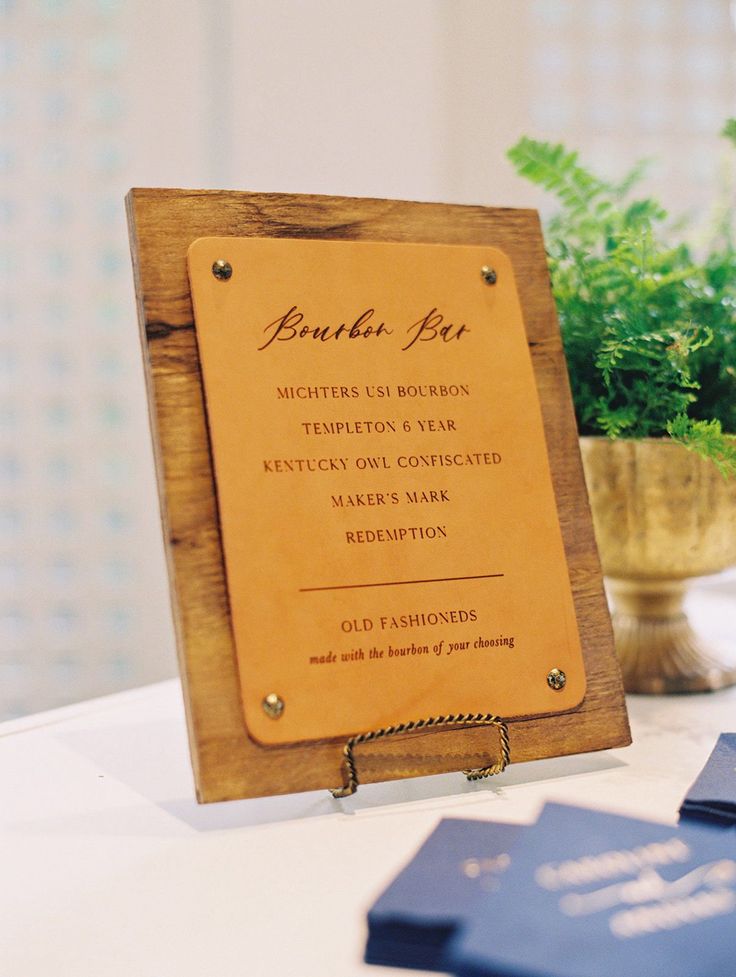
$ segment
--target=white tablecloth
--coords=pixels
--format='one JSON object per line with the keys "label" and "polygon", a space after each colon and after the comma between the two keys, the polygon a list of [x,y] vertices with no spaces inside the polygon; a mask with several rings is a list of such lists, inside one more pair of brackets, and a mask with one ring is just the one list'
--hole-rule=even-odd
{"label": "white tablecloth", "polygon": [[[408,972],[363,965],[366,909],[442,816],[456,816],[530,822],[547,799],[575,803],[674,823],[681,798],[705,761],[720,730],[736,730],[736,688],[705,696],[628,699],[634,745],[625,749],[510,766],[501,777],[471,785],[459,773],[361,788],[354,798],[336,802],[327,791],[198,807],[194,799],[180,690],[173,681],[0,725],[0,974],[15,977],[343,977],[404,975]],[[701,588],[690,602],[696,621],[727,644],[736,645],[736,612],[733,594],[717,585]]]}

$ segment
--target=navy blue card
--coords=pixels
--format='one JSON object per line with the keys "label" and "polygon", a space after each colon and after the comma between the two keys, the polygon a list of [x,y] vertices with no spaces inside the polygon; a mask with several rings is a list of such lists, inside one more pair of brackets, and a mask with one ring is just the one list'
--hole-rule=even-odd
{"label": "navy blue card", "polygon": [[704,768],[690,789],[680,808],[681,819],[697,819],[724,826],[736,825],[736,733],[722,733]]}
{"label": "navy blue card", "polygon": [[444,969],[444,948],[472,904],[479,896],[494,890],[510,862],[508,850],[522,830],[521,826],[485,821],[458,819],[444,819],[426,841],[416,855],[379,898],[368,913],[369,933],[365,956],[366,962],[425,969]]}
{"label": "navy blue card", "polygon": [[537,824],[527,829],[511,853],[512,861],[498,891],[478,901],[470,911],[468,922],[449,949],[448,962],[459,977],[687,977],[726,977],[736,970],[736,834],[699,827],[673,827],[557,804],[546,805]]}

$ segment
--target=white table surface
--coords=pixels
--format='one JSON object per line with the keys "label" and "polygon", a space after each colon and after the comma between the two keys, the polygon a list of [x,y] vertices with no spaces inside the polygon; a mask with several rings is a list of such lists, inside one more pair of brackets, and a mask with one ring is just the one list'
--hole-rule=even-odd
{"label": "white table surface", "polygon": [[[443,816],[531,822],[545,801],[557,800],[674,823],[681,798],[703,765],[720,731],[736,729],[736,688],[705,696],[628,698],[634,744],[627,749],[514,765],[498,778],[469,785],[459,773],[360,788],[356,797],[336,802],[326,791],[198,807],[194,799],[180,690],[174,681],[0,724],[0,974],[9,977],[165,977],[404,977],[408,972],[362,964],[367,907]],[[736,646],[736,601],[725,589],[703,587],[691,602],[695,621],[732,647]]]}

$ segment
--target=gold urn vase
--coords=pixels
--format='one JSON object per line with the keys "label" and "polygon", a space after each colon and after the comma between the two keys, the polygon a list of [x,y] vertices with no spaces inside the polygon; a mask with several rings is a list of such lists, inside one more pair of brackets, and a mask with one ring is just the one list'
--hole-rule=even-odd
{"label": "gold urn vase", "polygon": [[627,692],[668,693],[709,691],[736,683],[736,656],[725,662],[696,635],[682,607],[688,579],[720,571],[736,563],[736,479],[725,479],[713,464],[668,439],[618,440],[583,436],[581,450],[599,552],[613,604],[612,618],[615,640]]}

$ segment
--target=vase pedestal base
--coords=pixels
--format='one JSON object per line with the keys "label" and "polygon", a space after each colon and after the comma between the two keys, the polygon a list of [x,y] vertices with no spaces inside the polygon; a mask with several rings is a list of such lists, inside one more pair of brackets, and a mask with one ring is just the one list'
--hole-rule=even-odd
{"label": "vase pedestal base", "polygon": [[736,656],[727,660],[700,638],[690,625],[683,606],[687,581],[608,579],[613,606],[612,619],[616,646],[626,692],[647,694],[692,693],[712,691],[736,684]]}

